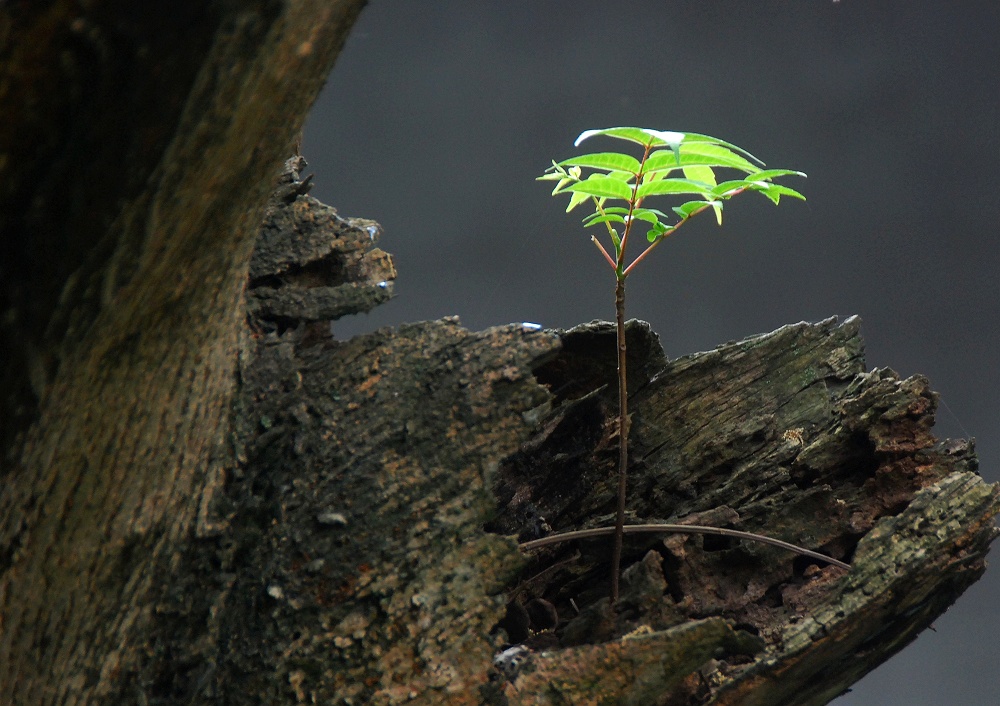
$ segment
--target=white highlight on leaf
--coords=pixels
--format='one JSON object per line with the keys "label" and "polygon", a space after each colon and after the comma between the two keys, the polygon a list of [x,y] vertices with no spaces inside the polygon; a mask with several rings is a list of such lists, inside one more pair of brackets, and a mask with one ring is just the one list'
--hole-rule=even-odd
{"label": "white highlight on leaf", "polygon": [[578,146],[585,140],[604,131],[598,130],[590,129],[592,130],[587,130],[581,133],[575,141],[574,143],[574,147]]}
{"label": "white highlight on leaf", "polygon": [[669,131],[661,131],[645,128],[643,131],[655,138],[662,140],[668,144],[678,144],[682,142],[685,136],[684,133]]}
{"label": "white highlight on leaf", "polygon": [[[669,145],[679,145],[685,137],[685,133],[669,131],[662,131],[645,128],[640,128],[640,130],[653,137],[663,141]],[[582,132],[574,142],[574,147],[578,146],[585,140],[595,135],[606,133],[608,130],[621,129],[619,128],[607,128],[603,129],[593,129]]]}

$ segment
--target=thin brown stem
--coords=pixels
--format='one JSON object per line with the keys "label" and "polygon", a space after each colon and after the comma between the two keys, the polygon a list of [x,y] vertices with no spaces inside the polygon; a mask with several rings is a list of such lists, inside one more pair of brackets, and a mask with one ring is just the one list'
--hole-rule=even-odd
{"label": "thin brown stem", "polygon": [[615,261],[609,254],[600,242],[595,236],[591,236],[592,241],[602,254],[606,260],[610,265],[612,269],[616,269],[617,265]]}
{"label": "thin brown stem", "polygon": [[[640,524],[621,527],[624,534],[654,533],[681,534],[704,534],[731,537],[755,541],[785,549],[794,553],[812,558],[849,570],[851,566],[844,562],[820,553],[784,541],[753,533],[736,530],[697,525],[669,524]],[[562,542],[603,536],[619,532],[618,526],[571,531],[552,535],[520,544],[521,550],[530,551]]]}
{"label": "thin brown stem", "polygon": [[625,287],[626,275],[624,269],[626,247],[633,222],[632,215],[638,203],[638,190],[642,182],[643,168],[651,150],[651,145],[646,145],[634,183],[616,261],[616,291],[615,295],[618,363],[619,401],[619,460],[616,520],[611,566],[611,589],[610,602],[613,607],[617,601],[619,594],[619,579],[623,539],[623,534],[627,487],[628,447],[629,425],[627,403],[627,382],[626,363],[627,353],[625,331]]}
{"label": "thin brown stem", "polygon": [[619,394],[619,458],[618,491],[615,530],[611,567],[611,594],[610,599],[612,606],[617,602],[619,594],[619,577],[623,542],[627,481],[628,451],[628,423],[626,358],[625,315],[625,278],[622,274],[617,280],[616,293],[616,316]]}
{"label": "thin brown stem", "polygon": [[640,200],[637,195],[644,173],[644,166],[652,147],[651,145],[646,145],[641,159],[639,168],[636,174],[632,192],[632,197],[628,203],[628,212],[625,218],[625,223],[621,240],[621,245],[619,249],[618,266],[618,271],[622,273],[624,266],[625,250],[633,221],[632,215]]}

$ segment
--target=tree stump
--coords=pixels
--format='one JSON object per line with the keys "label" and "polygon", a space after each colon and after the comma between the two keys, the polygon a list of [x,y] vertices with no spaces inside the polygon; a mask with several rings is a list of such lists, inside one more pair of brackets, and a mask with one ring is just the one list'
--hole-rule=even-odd
{"label": "tree stump", "polygon": [[633,320],[628,327],[632,420],[629,521],[711,525],[760,533],[805,546],[851,564],[849,571],[770,546],[696,534],[627,536],[622,596],[614,612],[607,606],[610,539],[580,540],[525,553],[517,544],[556,531],[611,525],[615,499],[615,337],[612,323],[595,322],[562,332],[515,324],[472,333],[451,319],[384,329],[343,343],[330,337],[325,301],[360,310],[385,293],[392,263],[374,247],[375,224],[343,218],[296,189],[301,162],[291,162],[269,212],[248,293],[248,325],[241,344],[238,395],[233,407],[233,460],[204,501],[195,537],[159,580],[170,583],[172,599],[158,606],[144,666],[132,682],[155,686],[160,703],[490,703],[825,704],[917,636],[982,574],[1000,503],[997,489],[979,479],[972,441],[936,441],[931,432],[937,399],[922,376],[903,379],[888,369],[865,371],[859,318],[799,324],[668,362],[648,325]]}

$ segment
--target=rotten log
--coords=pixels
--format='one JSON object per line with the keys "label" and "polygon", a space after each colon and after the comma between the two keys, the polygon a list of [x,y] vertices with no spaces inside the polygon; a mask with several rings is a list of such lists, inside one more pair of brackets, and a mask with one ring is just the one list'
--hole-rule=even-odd
{"label": "rotten log", "polygon": [[[615,502],[614,328],[600,321],[562,332],[515,324],[471,333],[452,319],[384,329],[343,343],[311,319],[310,306],[268,318],[251,304],[233,419],[238,459],[207,502],[200,535],[164,580],[175,584],[175,601],[160,607],[139,682],[173,686],[157,694],[169,704],[193,697],[207,703],[508,703],[825,704],[908,643],[982,574],[1000,493],[979,479],[972,442],[935,440],[931,432],[937,399],[925,379],[865,368],[859,318],[799,324],[669,362],[648,326],[633,320],[628,328],[633,411],[630,522],[696,523],[758,532],[799,544],[852,564],[849,571],[765,545],[692,534],[627,537],[622,597],[616,611],[608,609],[609,540],[584,540],[526,553],[517,544],[549,532],[610,525]],[[327,257],[372,246],[367,224],[353,225],[304,195],[283,208],[295,210],[286,242],[292,247],[306,222],[335,224]],[[286,287],[377,287],[384,273],[356,268],[357,282],[289,281]],[[308,291],[292,291],[286,301],[309,300]]]}

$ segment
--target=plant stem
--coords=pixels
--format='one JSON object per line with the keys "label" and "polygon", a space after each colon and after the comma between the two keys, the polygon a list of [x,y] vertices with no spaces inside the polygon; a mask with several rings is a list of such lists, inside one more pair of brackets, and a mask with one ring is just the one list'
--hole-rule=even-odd
{"label": "plant stem", "polygon": [[626,358],[625,317],[625,275],[620,275],[617,280],[615,303],[616,309],[619,397],[619,464],[617,505],[615,531],[611,564],[611,589],[610,602],[613,607],[617,601],[619,594],[619,579],[624,531],[624,522],[627,481],[628,447],[628,426]]}
{"label": "plant stem", "polygon": [[600,242],[595,236],[591,236],[592,241],[602,254],[613,269],[617,268],[617,265],[615,261],[608,253]]}
{"label": "plant stem", "polygon": [[642,182],[644,166],[653,146],[646,145],[632,189],[632,196],[628,203],[628,210],[618,251],[615,271],[617,280],[615,297],[618,362],[619,404],[619,465],[617,499],[616,521],[611,564],[611,586],[610,603],[613,608],[619,598],[619,580],[623,543],[627,482],[629,422],[627,404],[627,391],[625,317],[625,283],[627,276],[625,269],[625,252],[633,220],[633,213],[638,204],[638,189]]}

